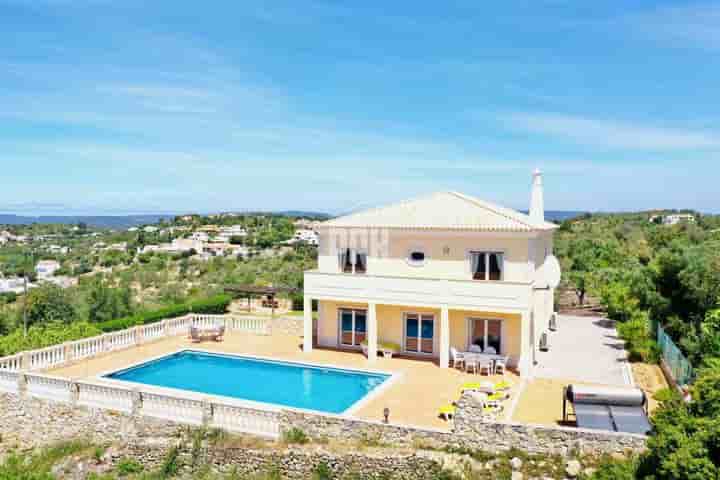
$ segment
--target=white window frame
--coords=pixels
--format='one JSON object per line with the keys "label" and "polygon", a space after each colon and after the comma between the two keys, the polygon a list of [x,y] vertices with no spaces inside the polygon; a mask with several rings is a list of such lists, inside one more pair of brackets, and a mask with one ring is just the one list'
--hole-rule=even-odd
{"label": "white window frame", "polygon": [[[350,275],[363,275],[367,274],[368,270],[369,256],[368,250],[364,248],[354,248],[346,247],[344,248],[339,248],[336,256],[342,251],[349,251],[351,256],[351,261],[350,262],[352,267],[350,272],[344,272],[344,266],[339,265],[339,269],[340,273]],[[356,269],[356,258],[355,258],[357,254],[365,254],[365,272],[357,272]]]}
{"label": "white window frame", "polygon": [[[434,356],[437,349],[437,332],[438,334],[437,316],[435,313],[427,312],[407,311],[402,313],[402,326],[403,330],[402,343],[402,352],[410,355],[427,356],[429,357]],[[433,325],[433,351],[429,353],[418,351],[407,350],[406,346],[407,334],[407,315],[417,315],[419,320],[418,330],[418,334],[421,335],[422,330],[421,326],[422,316],[428,316],[432,317]],[[423,339],[421,337],[416,337],[419,343]]]}
{"label": "white window frame", "polygon": [[[338,327],[337,336],[337,344],[339,348],[352,349],[361,349],[361,345],[354,345],[355,341],[355,317],[357,311],[364,311],[366,318],[366,338],[368,333],[367,332],[368,312],[367,308],[353,307],[337,307],[337,323]],[[352,341],[353,345],[347,345],[342,342],[342,336],[343,332],[342,327],[342,315],[343,311],[352,311]]]}
{"label": "white window frame", "polygon": [[[472,280],[485,282],[490,281],[505,281],[506,258],[507,259],[505,251],[501,249],[471,249],[467,251],[467,255],[466,255],[471,278]],[[472,254],[480,254],[484,255],[486,268],[485,275],[485,279],[474,279],[475,272],[472,271]],[[502,255],[502,264],[500,270],[500,280],[489,280],[490,272],[490,254]]]}
{"label": "white window frame", "polygon": [[478,321],[485,321],[485,335],[483,341],[483,351],[487,346],[487,321],[500,321],[500,333],[501,337],[500,346],[500,351],[496,354],[502,355],[506,355],[506,324],[505,319],[489,317],[480,317],[470,316],[466,318],[466,350],[469,350],[473,340],[473,322]]}

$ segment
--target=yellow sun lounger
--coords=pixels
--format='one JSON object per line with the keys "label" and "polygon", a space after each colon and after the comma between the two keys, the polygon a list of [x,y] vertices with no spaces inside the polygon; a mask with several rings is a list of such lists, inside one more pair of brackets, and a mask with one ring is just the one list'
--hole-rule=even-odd
{"label": "yellow sun lounger", "polygon": [[440,416],[446,420],[448,420],[453,416],[454,416],[456,410],[456,406],[452,404],[447,404],[439,408],[438,412]]}

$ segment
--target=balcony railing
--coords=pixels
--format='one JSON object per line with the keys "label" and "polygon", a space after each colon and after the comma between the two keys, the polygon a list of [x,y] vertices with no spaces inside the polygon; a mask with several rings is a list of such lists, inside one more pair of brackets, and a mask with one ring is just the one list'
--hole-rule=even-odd
{"label": "balcony railing", "polygon": [[493,308],[507,310],[525,310],[531,302],[532,285],[528,283],[501,281],[484,281],[422,278],[378,275],[352,275],[315,271],[305,272],[304,283],[305,295],[318,299],[331,299],[362,302],[373,301],[380,303],[408,305],[420,305],[437,306],[445,303],[452,308]]}

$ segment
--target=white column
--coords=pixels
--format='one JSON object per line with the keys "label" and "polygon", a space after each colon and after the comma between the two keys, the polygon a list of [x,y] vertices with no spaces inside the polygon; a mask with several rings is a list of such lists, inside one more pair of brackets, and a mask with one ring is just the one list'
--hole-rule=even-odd
{"label": "white column", "polygon": [[313,325],[312,304],[312,300],[309,296],[305,295],[304,298],[304,328],[303,347],[303,351],[307,353],[312,352],[313,346]]}
{"label": "white column", "polygon": [[368,361],[372,362],[377,359],[378,343],[377,345],[378,335],[377,328],[376,303],[368,303],[367,329],[368,335]]}
{"label": "white column", "polygon": [[440,334],[440,368],[449,368],[449,363],[450,335],[449,328],[449,311],[447,305],[443,305],[441,309]]}

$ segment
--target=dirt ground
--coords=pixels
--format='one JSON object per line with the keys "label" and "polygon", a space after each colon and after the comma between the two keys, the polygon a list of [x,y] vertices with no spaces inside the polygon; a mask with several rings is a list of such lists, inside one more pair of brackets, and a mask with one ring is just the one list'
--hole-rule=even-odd
{"label": "dirt ground", "polygon": [[645,392],[648,398],[648,408],[651,413],[658,406],[658,402],[652,397],[656,392],[669,386],[661,369],[658,365],[639,363],[631,363],[633,375],[637,386]]}

